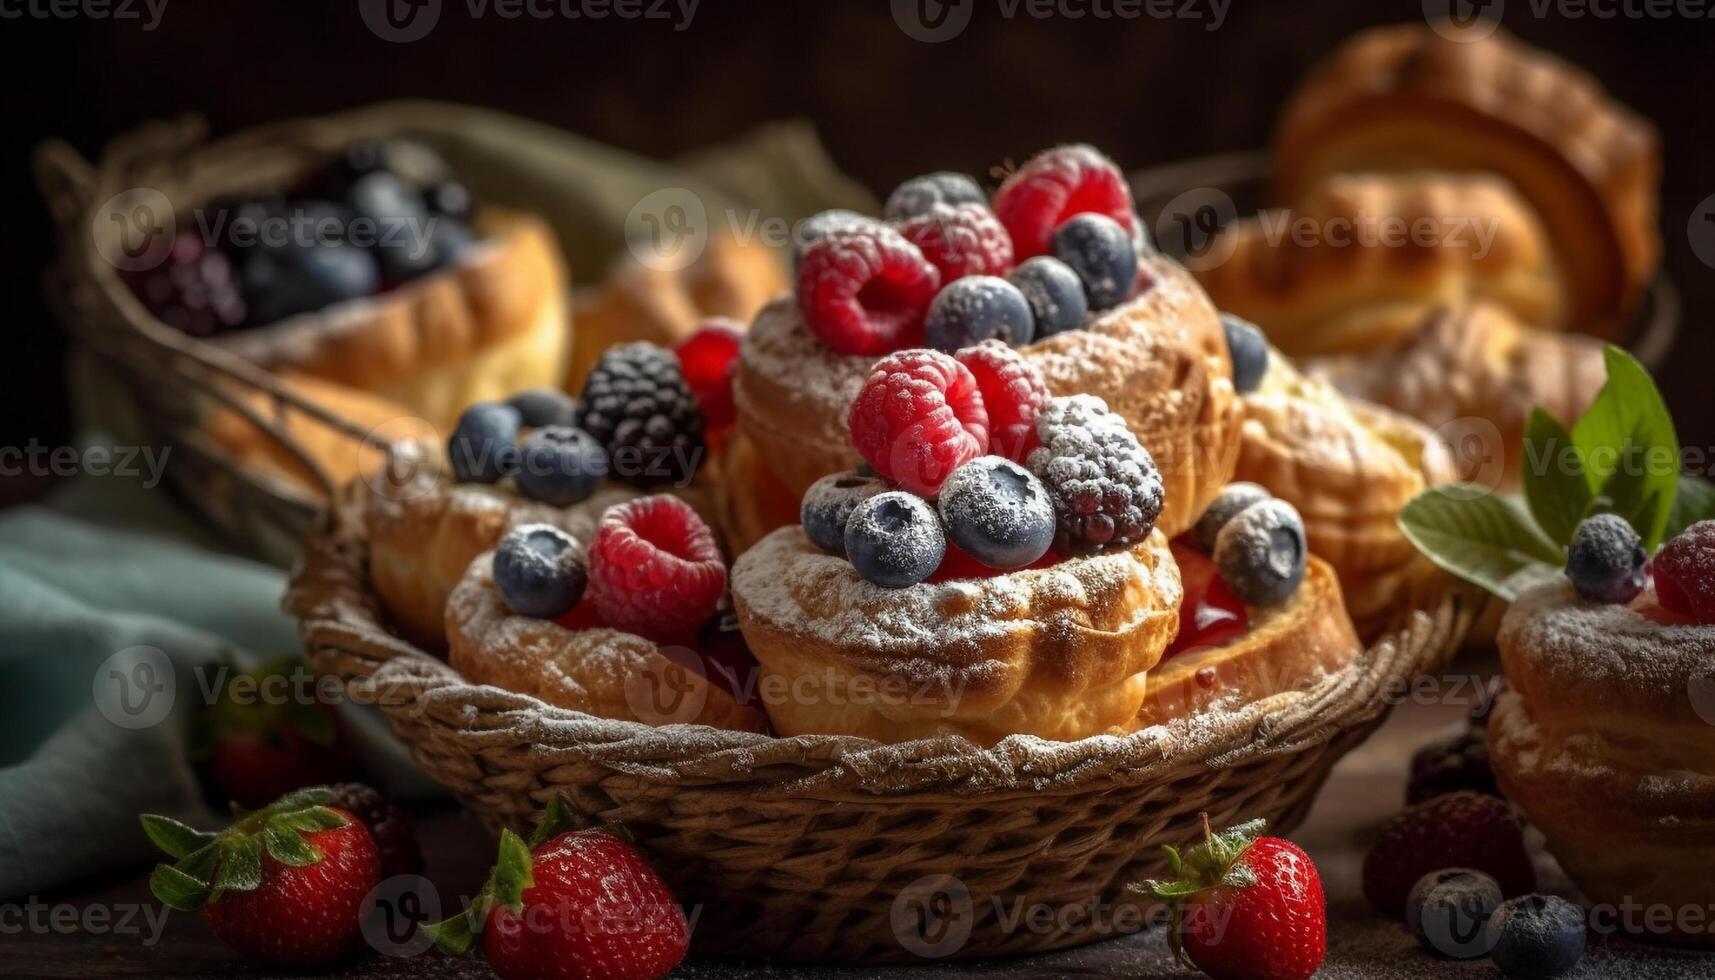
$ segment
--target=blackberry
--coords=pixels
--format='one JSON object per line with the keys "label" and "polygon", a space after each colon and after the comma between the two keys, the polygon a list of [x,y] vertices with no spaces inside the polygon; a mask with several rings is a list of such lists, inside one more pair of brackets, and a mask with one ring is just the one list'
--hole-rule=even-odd
{"label": "blackberry", "polygon": [[362,783],[340,783],[328,787],[335,796],[331,804],[349,812],[368,829],[376,844],[380,861],[380,875],[383,880],[398,875],[419,874],[424,867],[420,846],[409,818],[399,806],[389,801],[376,789]]}
{"label": "blackberry", "polygon": [[1407,805],[1414,805],[1433,797],[1463,790],[1468,790],[1492,796],[1501,796],[1491,764],[1485,730],[1471,725],[1461,731],[1438,739],[1420,748],[1411,759],[1407,798]]}
{"label": "blackberry", "polygon": [[1110,412],[1102,399],[1087,394],[1053,399],[1036,420],[1040,446],[1029,454],[1027,467],[1041,479],[1054,504],[1056,523],[1055,548],[1065,554],[1082,554],[1139,543],[1151,532],[1163,506],[1164,490],[1156,463],[1118,416]]}
{"label": "blackberry", "polygon": [[678,360],[672,351],[643,341],[614,346],[604,353],[587,377],[580,399],[578,427],[593,436],[607,452],[612,472],[617,478],[638,486],[688,482],[705,452],[704,423],[696,398],[682,376]]}
{"label": "blackberry", "polygon": [[228,256],[223,252],[206,247],[196,233],[185,230],[175,237],[165,261],[151,269],[122,272],[122,277],[150,313],[163,322],[191,336],[207,337],[240,327],[247,319],[247,306],[239,285],[238,277]]}

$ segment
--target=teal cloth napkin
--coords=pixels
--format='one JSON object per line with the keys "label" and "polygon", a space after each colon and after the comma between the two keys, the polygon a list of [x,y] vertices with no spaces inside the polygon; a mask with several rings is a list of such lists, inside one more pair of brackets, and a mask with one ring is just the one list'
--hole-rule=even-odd
{"label": "teal cloth napkin", "polygon": [[[215,826],[186,755],[190,720],[226,664],[241,669],[301,648],[293,622],[279,609],[286,575],[278,569],[219,551],[205,531],[177,508],[165,486],[145,489],[140,482],[89,477],[71,482],[46,503],[0,511],[0,900],[36,894],[84,876],[149,861],[154,851],[136,823],[139,812],[162,812],[201,826]],[[420,798],[438,793],[371,709],[344,705],[364,771],[396,797]]]}

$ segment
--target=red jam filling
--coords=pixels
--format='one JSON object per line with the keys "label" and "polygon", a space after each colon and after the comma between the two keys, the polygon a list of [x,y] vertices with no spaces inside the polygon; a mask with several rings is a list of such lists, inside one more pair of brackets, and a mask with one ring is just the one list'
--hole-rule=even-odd
{"label": "red jam filling", "polygon": [[[989,578],[1021,570],[1017,569],[996,569],[978,562],[949,541],[942,562],[926,581],[932,584],[941,584],[954,581]],[[1039,569],[1051,567],[1066,559],[1051,549],[1036,561],[1024,568]]]}
{"label": "red jam filling", "polygon": [[1180,613],[1180,631],[1163,656],[1163,661],[1192,649],[1221,646],[1241,636],[1249,630],[1248,618],[1244,605],[1219,576],[1213,560],[1176,540],[1170,547],[1179,566],[1184,592]]}

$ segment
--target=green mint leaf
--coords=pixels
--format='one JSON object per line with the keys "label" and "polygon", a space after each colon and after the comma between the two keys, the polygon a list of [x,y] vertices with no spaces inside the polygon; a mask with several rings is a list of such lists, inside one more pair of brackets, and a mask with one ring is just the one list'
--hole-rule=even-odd
{"label": "green mint leaf", "polygon": [[150,889],[155,898],[170,908],[181,911],[194,911],[204,904],[209,894],[209,885],[169,865],[158,865],[149,878]]}
{"label": "green mint leaf", "polygon": [[1645,551],[1653,551],[1663,538],[1677,492],[1680,463],[1679,446],[1672,419],[1650,375],[1634,357],[1611,344],[1604,353],[1608,377],[1590,408],[1571,429],[1572,437],[1581,454],[1591,493],[1607,499],[1606,509],[1626,519],[1644,540]]}
{"label": "green mint leaf", "polygon": [[269,821],[262,831],[262,841],[269,856],[282,864],[294,867],[308,867],[322,860],[322,853],[295,830],[285,826],[276,818]]}
{"label": "green mint leaf", "polygon": [[509,830],[503,830],[501,834],[498,859],[490,880],[491,890],[495,900],[516,912],[522,908],[522,893],[533,885],[531,852],[525,841]]}
{"label": "green mint leaf", "polygon": [[1532,517],[1551,540],[1562,545],[1569,544],[1576,528],[1586,515],[1592,501],[1592,487],[1584,470],[1582,455],[1568,430],[1556,419],[1538,406],[1533,412],[1525,429],[1523,480],[1524,492]]}
{"label": "green mint leaf", "polygon": [[1539,531],[1516,502],[1478,487],[1456,485],[1424,491],[1406,505],[1398,516],[1398,525],[1409,540],[1437,566],[1510,602],[1517,598],[1505,583],[1516,573],[1534,566],[1557,566],[1565,562],[1562,550]]}
{"label": "green mint leaf", "polygon": [[1692,524],[1702,520],[1715,519],[1715,484],[1704,478],[1682,473],[1678,483],[1676,495],[1664,535],[1664,541],[1676,537]]}
{"label": "green mint leaf", "polygon": [[222,842],[224,854],[213,882],[213,888],[209,901],[215,901],[227,891],[251,891],[261,886],[262,876],[262,843],[257,837],[249,836],[226,837]]}
{"label": "green mint leaf", "polygon": [[217,838],[216,834],[196,830],[183,823],[168,817],[151,814],[140,815],[140,822],[147,836],[155,845],[175,859],[181,859],[199,850]]}

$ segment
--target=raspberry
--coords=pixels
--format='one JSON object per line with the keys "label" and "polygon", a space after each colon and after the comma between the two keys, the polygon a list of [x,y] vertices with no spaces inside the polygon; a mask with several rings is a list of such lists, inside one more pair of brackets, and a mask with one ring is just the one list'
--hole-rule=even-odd
{"label": "raspberry", "polygon": [[606,450],[613,475],[637,486],[689,481],[704,452],[704,422],[697,401],[682,376],[678,359],[670,351],[644,341],[610,347],[590,371],[582,391],[577,426],[592,436]]}
{"label": "raspberry", "polygon": [[850,409],[848,423],[855,448],[880,476],[926,498],[934,496],[943,481],[962,464],[988,451],[989,418],[976,380],[968,368],[944,353],[928,350],[908,350],[879,360]]}
{"label": "raspberry", "polygon": [[723,317],[714,317],[707,320],[675,348],[684,379],[698,400],[708,430],[716,430],[730,426],[734,422],[733,378],[736,373],[743,328],[737,321]]}
{"label": "raspberry", "polygon": [[195,232],[185,231],[175,236],[165,260],[158,266],[143,270],[128,270],[121,273],[122,278],[153,316],[191,336],[204,337],[234,329],[246,322],[247,310],[232,263],[225,253],[207,247]]}
{"label": "raspberry", "polygon": [[994,211],[1011,236],[1014,255],[1018,261],[1050,253],[1053,233],[1067,219],[1085,211],[1105,215],[1135,235],[1136,223],[1130,191],[1123,175],[1112,161],[1090,146],[1075,144],[1048,149],[1030,160],[1003,184],[994,197]]}
{"label": "raspberry", "polygon": [[1164,503],[1164,490],[1156,464],[1119,417],[1111,412],[1100,398],[1086,394],[1052,399],[1037,418],[1037,435],[1041,445],[1029,453],[1026,465],[1041,479],[1054,500],[1058,526],[1056,549],[1069,554],[1091,553],[1109,547],[1129,546],[1143,540],[1151,531]]}
{"label": "raspberry", "polygon": [[328,787],[334,795],[331,805],[346,810],[368,829],[376,844],[380,862],[380,875],[383,880],[398,875],[419,874],[424,867],[420,846],[409,818],[399,806],[389,801],[376,789],[362,783],[341,783]]}
{"label": "raspberry", "polygon": [[1692,617],[1701,623],[1715,623],[1715,520],[1705,520],[1693,524],[1663,547],[1654,560],[1653,569],[1660,604],[1673,612]]}
{"label": "raspberry", "polygon": [[808,327],[832,350],[850,355],[879,355],[920,344],[925,313],[940,285],[940,274],[918,248],[892,228],[880,224],[839,230],[806,246],[797,274],[796,294]]}
{"label": "raspberry", "polygon": [[1013,246],[1006,229],[985,204],[967,204],[952,206],[937,206],[900,224],[898,229],[906,239],[918,246],[925,258],[940,271],[942,285],[969,275],[1003,276],[1012,268]]}
{"label": "raspberry", "polygon": [[1535,872],[1524,843],[1522,826],[1503,799],[1467,790],[1436,796],[1395,816],[1386,824],[1377,842],[1366,855],[1362,873],[1364,894],[1376,911],[1396,917],[1402,917],[1411,888],[1426,874],[1449,867],[1471,868],[1494,877],[1508,897],[1529,892],[1535,885]]}
{"label": "raspberry", "polygon": [[604,513],[589,553],[588,588],[598,612],[609,626],[661,642],[680,640],[693,633],[716,611],[726,585],[726,572],[713,532],[684,501],[668,495],[654,495],[615,505]]}
{"label": "raspberry", "polygon": [[976,380],[990,423],[989,452],[1021,463],[1036,445],[1035,432],[1037,417],[1050,400],[1050,393],[1040,369],[1013,349],[996,340],[960,350],[954,358],[969,370]]}

